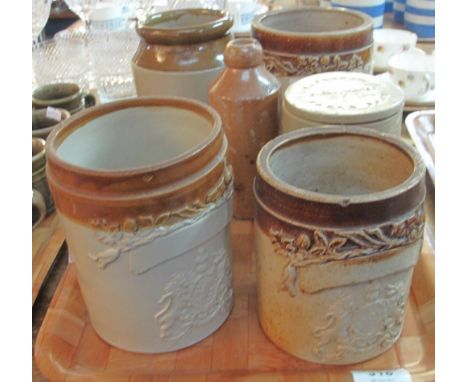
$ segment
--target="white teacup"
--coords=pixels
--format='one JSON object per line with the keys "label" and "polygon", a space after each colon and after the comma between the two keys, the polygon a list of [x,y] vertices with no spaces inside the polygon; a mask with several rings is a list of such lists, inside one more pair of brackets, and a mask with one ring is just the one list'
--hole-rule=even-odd
{"label": "white teacup", "polygon": [[410,101],[420,99],[435,88],[435,59],[434,55],[421,54],[419,51],[411,51],[392,56],[389,61],[389,66],[388,70],[391,80],[403,90],[405,95],[405,99]]}
{"label": "white teacup", "polygon": [[385,28],[383,29],[377,29],[373,31],[374,45],[374,68],[380,71],[384,71],[387,69],[389,60],[392,56],[415,48],[417,40],[417,35],[409,31]]}

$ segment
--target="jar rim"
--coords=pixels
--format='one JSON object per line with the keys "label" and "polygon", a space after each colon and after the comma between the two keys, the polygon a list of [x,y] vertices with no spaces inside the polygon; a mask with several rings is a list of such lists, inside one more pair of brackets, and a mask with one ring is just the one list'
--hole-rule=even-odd
{"label": "jar rim", "polygon": [[[138,98],[121,100],[95,106],[81,113],[77,113],[65,121],[52,131],[47,140],[46,148],[48,159],[65,170],[82,175],[91,177],[120,178],[143,175],[162,170],[166,170],[182,163],[198,155],[209,147],[222,133],[221,120],[219,116],[210,106],[194,100],[178,97],[140,97]],[[154,107],[154,106],[183,108],[182,109],[195,113],[208,120],[212,128],[206,137],[198,144],[178,155],[151,165],[142,166],[126,169],[94,169],[85,167],[70,163],[59,156],[57,151],[60,146],[73,132],[82,127],[95,118],[121,110],[138,107]]]}
{"label": "jar rim", "polygon": [[[190,9],[179,9],[160,12],[149,15],[146,20],[138,22],[136,26],[137,33],[148,43],[157,43],[167,45],[187,44],[200,43],[223,37],[233,25],[233,17],[224,11],[220,10],[208,9],[188,8]],[[161,27],[160,25],[165,22],[178,19],[185,15],[201,18],[200,22],[194,22],[190,25],[174,27]],[[207,21],[207,17],[212,19]]]}
{"label": "jar rim", "polygon": [[[334,8],[330,9],[324,8],[309,8],[281,9],[269,12],[256,16],[252,22],[252,28],[259,31],[270,34],[279,34],[287,36],[316,37],[332,37],[350,35],[364,31],[372,27],[373,25],[372,19],[366,14],[348,9],[342,8]],[[352,16],[362,21],[361,24],[356,26],[345,29],[331,31],[315,32],[309,31],[303,32],[289,31],[270,27],[265,24],[265,20],[269,18],[279,17],[295,13],[327,13],[331,14]]]}
{"label": "jar rim", "polygon": [[[420,184],[425,174],[425,168],[422,159],[415,149],[402,140],[391,135],[374,131],[361,127],[331,127],[326,129],[316,128],[305,128],[284,134],[270,141],[262,148],[257,157],[257,172],[262,181],[279,192],[290,197],[308,202],[339,205],[343,207],[354,205],[378,202],[399,197],[412,190]],[[281,179],[275,174],[270,165],[273,154],[280,149],[308,139],[326,139],[335,136],[359,136],[377,140],[397,148],[413,162],[413,171],[404,181],[395,186],[382,190],[363,194],[343,195],[312,191],[292,185]]]}

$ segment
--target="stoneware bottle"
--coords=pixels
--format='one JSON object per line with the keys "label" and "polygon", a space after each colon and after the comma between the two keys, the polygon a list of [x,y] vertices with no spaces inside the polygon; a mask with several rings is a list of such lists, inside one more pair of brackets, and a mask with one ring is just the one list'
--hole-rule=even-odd
{"label": "stoneware bottle", "polygon": [[344,126],[325,129],[306,128],[280,135],[262,148],[257,159],[258,175],[255,179],[255,193],[258,206],[255,224],[255,248],[257,263],[258,310],[260,323],[265,333],[278,347],[299,358],[325,364],[350,364],[364,361],[383,353],[395,343],[401,334],[413,270],[418,260],[423,239],[424,224],[425,172],[424,164],[415,149],[396,137],[364,128]]}
{"label": "stoneware bottle", "polygon": [[209,102],[218,112],[221,116],[225,132],[229,143],[228,156],[234,171],[234,217],[244,219],[252,219],[254,215],[254,208],[255,204],[252,189],[252,183],[256,172],[255,165],[257,155],[262,146],[277,135],[278,129],[278,93],[281,85],[276,78],[268,72],[263,63],[261,46],[258,41],[252,38],[239,38],[228,43],[224,52],[225,69],[220,76],[213,84],[209,93]]}

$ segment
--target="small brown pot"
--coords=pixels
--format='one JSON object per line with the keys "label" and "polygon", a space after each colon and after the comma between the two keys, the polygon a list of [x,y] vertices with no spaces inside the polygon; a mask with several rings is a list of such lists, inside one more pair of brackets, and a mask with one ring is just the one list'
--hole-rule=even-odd
{"label": "small brown pot", "polygon": [[213,84],[209,93],[209,102],[219,113],[223,121],[223,127],[229,142],[229,158],[234,170],[234,216],[243,219],[253,219],[255,204],[252,189],[253,180],[256,172],[255,163],[257,155],[262,146],[278,134],[278,94],[280,85],[276,78],[266,70],[262,60],[262,49],[257,40],[250,38],[241,38],[229,41],[224,53],[226,68],[220,76]]}
{"label": "small brown pot", "polygon": [[335,128],[321,130],[304,129],[284,134],[269,142],[260,152],[257,161],[258,174],[255,184],[257,211],[255,226],[255,246],[257,262],[258,308],[261,326],[268,337],[282,349],[302,359],[327,364],[346,364],[359,362],[375,357],[393,345],[401,333],[413,269],[418,259],[422,245],[424,228],[425,168],[417,152],[400,139],[363,128]]}
{"label": "small brown pot", "polygon": [[140,45],[132,60],[132,67],[138,96],[151,95],[185,97],[208,102],[208,90],[211,83],[220,73],[224,67],[222,55],[227,42],[231,39],[229,31],[233,24],[233,18],[222,11],[205,9],[182,9],[158,13],[150,16],[146,21],[137,25],[137,31],[141,38]]}

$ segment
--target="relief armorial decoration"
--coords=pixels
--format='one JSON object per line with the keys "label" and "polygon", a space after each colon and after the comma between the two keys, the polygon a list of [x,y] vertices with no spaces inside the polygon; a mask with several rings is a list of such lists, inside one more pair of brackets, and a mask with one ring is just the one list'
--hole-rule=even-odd
{"label": "relief armorial decoration", "polygon": [[200,248],[196,257],[194,269],[173,274],[164,289],[164,293],[159,302],[161,309],[155,314],[154,318],[159,328],[160,338],[165,341],[176,341],[196,327],[202,326],[210,321],[222,310],[226,310],[226,314],[230,312],[233,293],[231,285],[231,270],[230,257],[226,255],[226,250],[222,248],[213,253],[204,254],[205,248]]}
{"label": "relief armorial decoration", "polygon": [[387,224],[381,226],[356,230],[340,230],[314,229],[311,234],[305,232],[294,236],[280,229],[271,228],[270,233],[275,252],[287,258],[288,262],[284,269],[281,288],[289,292],[292,297],[297,296],[297,269],[306,267],[312,264],[316,264],[371,256],[384,251],[392,250],[410,245],[422,238],[424,230],[424,211],[422,206],[409,217],[399,222]]}
{"label": "relief armorial decoration", "polygon": [[377,347],[384,350],[393,344],[399,337],[403,323],[408,290],[408,285],[404,282],[397,282],[390,284],[370,284],[366,286],[364,293],[363,300],[356,301],[355,295],[348,293],[341,293],[322,318],[323,326],[316,328],[313,332],[314,339],[311,343],[312,351],[319,360],[330,362],[338,362],[349,352],[366,354],[373,351]]}
{"label": "relief armorial decoration", "polygon": [[371,73],[371,63],[366,61],[358,54],[352,54],[343,57],[339,54],[304,56],[296,56],[269,54],[264,51],[264,62],[267,69],[273,74],[280,77],[297,76],[304,76],[318,73],[334,71],[354,71],[367,73]]}
{"label": "relief armorial decoration", "polygon": [[[168,234],[178,229],[193,223],[204,216],[231,195],[232,191],[232,171],[230,166],[225,165],[225,169],[223,174],[215,185],[206,195],[202,200],[197,200],[190,204],[182,207],[176,210],[166,212],[156,216],[144,216],[128,218],[121,224],[109,225],[104,221],[97,221],[93,222],[93,226],[96,231],[95,235],[98,241],[109,248],[94,254],[89,252],[88,256],[97,263],[102,270],[119,258],[121,254],[128,252],[138,247],[149,244],[157,238]],[[146,229],[139,229],[139,222],[145,222],[140,226]],[[152,224],[145,224],[148,222]]]}

